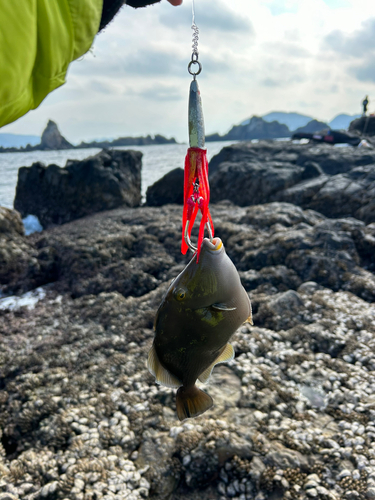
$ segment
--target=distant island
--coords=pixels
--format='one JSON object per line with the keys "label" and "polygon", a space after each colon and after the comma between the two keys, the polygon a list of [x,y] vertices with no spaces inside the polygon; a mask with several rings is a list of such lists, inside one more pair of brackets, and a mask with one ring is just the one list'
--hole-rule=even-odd
{"label": "distant island", "polygon": [[157,134],[153,137],[150,134],[145,137],[123,137],[110,141],[102,141],[82,142],[78,145],[75,146],[65,139],[60,132],[56,123],[51,120],[50,119],[40,139],[40,143],[35,145],[28,144],[23,147],[4,147],[0,146],[0,153],[5,152],[21,152],[38,151],[88,148],[102,148],[100,149],[123,146],[141,146],[148,145],[171,144],[176,144],[177,142],[174,138],[168,139],[161,135]]}
{"label": "distant island", "polygon": [[206,142],[236,140],[272,139],[289,138],[295,133],[316,133],[324,129],[348,129],[352,121],[360,117],[360,115],[351,115],[342,114],[337,116],[329,123],[322,122],[305,115],[295,113],[272,112],[262,117],[254,116],[245,120],[238,125],[234,125],[227,134],[221,135],[216,133],[206,136]]}
{"label": "distant island", "polygon": [[[232,127],[226,134],[222,135],[215,133],[206,136],[206,142],[219,141],[240,141],[258,139],[269,139],[290,138],[295,133],[315,133],[324,129],[347,130],[353,120],[360,118],[360,115],[339,114],[328,123],[317,120],[310,116],[292,112],[275,111],[262,116],[253,116]],[[69,149],[96,148],[110,148],[124,146],[135,146],[177,144],[174,138],[168,139],[160,134],[135,137],[122,137],[112,140],[98,140],[87,142],[82,142],[78,145],[73,145],[62,136],[55,121],[49,120],[41,138],[34,136],[24,136],[13,134],[0,134],[0,152],[21,152]],[[30,142],[24,146],[19,146],[24,142],[30,138]],[[14,144],[11,148],[8,144]]]}
{"label": "distant island", "polygon": [[78,145],[74,147],[77,149],[84,148],[107,148],[119,146],[143,146],[148,145],[171,144],[178,144],[174,138],[168,139],[161,135],[157,134],[153,138],[151,135],[136,137],[124,137],[116,139],[112,141],[102,141],[82,142]]}

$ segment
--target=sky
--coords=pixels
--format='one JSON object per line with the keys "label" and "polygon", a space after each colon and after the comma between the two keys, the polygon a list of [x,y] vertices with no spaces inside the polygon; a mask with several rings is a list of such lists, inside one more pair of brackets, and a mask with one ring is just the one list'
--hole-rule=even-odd
{"label": "sky", "polygon": [[[207,134],[216,133],[224,134],[233,126],[254,115],[261,116],[272,111],[299,112],[327,122],[340,113],[355,114],[361,112],[361,102],[367,93],[370,99],[370,111],[375,110],[375,1],[365,0],[195,0],[195,21],[200,30],[199,53],[202,71],[198,78],[202,99]],[[152,134],[161,134],[186,143],[188,139],[187,108],[191,77],[186,70],[191,57],[192,0],[183,0],[182,6],[174,7],[163,0],[158,4],[142,9],[134,9],[125,5],[112,23],[96,37],[93,46],[87,54],[70,65],[66,84],[50,94],[39,107],[13,123],[1,128],[0,132],[40,135],[49,119],[54,120],[65,137],[72,143],[88,140]]]}

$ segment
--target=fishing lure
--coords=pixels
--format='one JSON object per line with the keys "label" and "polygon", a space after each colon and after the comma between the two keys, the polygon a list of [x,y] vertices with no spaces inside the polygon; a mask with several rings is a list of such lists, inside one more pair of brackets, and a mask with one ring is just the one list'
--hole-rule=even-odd
{"label": "fishing lure", "polygon": [[[198,59],[199,57],[198,48],[199,30],[195,23],[194,4],[193,0],[193,22],[192,26],[193,32],[193,48],[191,60],[188,66],[188,71],[193,77],[190,87],[188,116],[189,120],[189,148],[185,157],[184,178],[184,199],[182,229],[182,237],[181,252],[185,255],[188,249],[197,253],[197,264],[204,236],[205,227],[207,228],[209,235],[211,241],[214,235],[214,228],[209,209],[210,191],[208,177],[208,170],[207,151],[205,148],[205,131],[201,95],[196,77],[201,73],[202,67]],[[200,224],[197,247],[192,244],[190,239],[192,229],[199,209],[202,215]]]}

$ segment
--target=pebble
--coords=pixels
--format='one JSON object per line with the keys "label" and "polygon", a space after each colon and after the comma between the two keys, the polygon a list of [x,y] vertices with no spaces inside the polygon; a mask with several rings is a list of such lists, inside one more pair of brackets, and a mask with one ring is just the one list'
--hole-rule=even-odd
{"label": "pebble", "polygon": [[313,498],[317,497],[318,496],[318,492],[316,488],[311,488],[306,491],[307,495]]}
{"label": "pebble", "polygon": [[352,475],[351,471],[347,469],[343,469],[337,476],[337,480],[339,481],[344,478]]}

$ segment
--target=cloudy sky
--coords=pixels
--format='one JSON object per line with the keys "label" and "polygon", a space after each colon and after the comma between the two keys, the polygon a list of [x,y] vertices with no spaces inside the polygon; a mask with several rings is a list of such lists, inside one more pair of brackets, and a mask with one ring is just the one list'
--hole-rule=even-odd
{"label": "cloudy sky", "polygon": [[[199,52],[203,70],[198,79],[202,95],[207,133],[225,133],[234,125],[253,115],[262,115],[272,111],[295,111],[328,121],[341,112],[352,114],[361,112],[361,102],[365,94],[370,95],[370,111],[375,109],[375,1],[366,0],[195,0],[196,22],[200,30]],[[96,37],[92,50],[70,66],[66,84],[49,95],[38,109],[30,112],[18,121],[3,128],[1,132],[40,135],[48,119],[54,119],[67,139],[74,143],[83,140],[158,133],[187,142],[187,103],[190,78],[186,68],[191,56],[191,0],[184,0],[183,6],[173,7],[165,0],[158,4],[138,11],[126,6],[106,30]]]}

